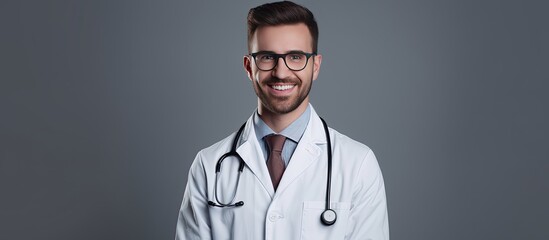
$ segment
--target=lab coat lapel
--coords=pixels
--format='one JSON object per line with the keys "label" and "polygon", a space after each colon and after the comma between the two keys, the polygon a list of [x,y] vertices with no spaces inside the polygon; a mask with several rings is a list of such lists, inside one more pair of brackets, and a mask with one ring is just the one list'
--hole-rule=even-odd
{"label": "lab coat lapel", "polygon": [[286,188],[302,173],[314,162],[320,158],[322,152],[323,153],[322,149],[319,145],[326,144],[324,129],[321,121],[319,117],[311,106],[311,115],[307,127],[294,152],[278,186],[277,193],[281,193]]}
{"label": "lab coat lapel", "polygon": [[270,196],[272,198],[274,195],[274,190],[268,170],[266,165],[266,161],[264,157],[261,149],[257,140],[253,124],[253,114],[248,120],[245,127],[240,140],[241,145],[236,150],[241,156],[249,169],[256,177]]}

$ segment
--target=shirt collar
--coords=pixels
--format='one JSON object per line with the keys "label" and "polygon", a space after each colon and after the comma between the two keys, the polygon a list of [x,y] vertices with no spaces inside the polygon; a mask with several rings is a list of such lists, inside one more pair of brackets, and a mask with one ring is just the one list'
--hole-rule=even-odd
{"label": "shirt collar", "polygon": [[[297,143],[302,136],[307,126],[309,119],[310,119],[311,109],[310,105],[308,105],[304,113],[302,113],[300,117],[293,122],[287,127],[278,134],[280,134]],[[254,128],[257,137],[259,141],[268,135],[276,134],[259,116],[258,112],[256,111],[253,118],[254,122]]]}

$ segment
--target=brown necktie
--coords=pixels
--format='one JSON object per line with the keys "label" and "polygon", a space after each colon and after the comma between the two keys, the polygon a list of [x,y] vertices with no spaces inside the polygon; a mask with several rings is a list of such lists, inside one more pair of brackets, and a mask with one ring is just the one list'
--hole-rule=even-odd
{"label": "brown necktie", "polygon": [[282,135],[274,135],[265,136],[265,140],[268,146],[270,151],[267,162],[267,166],[270,174],[273,186],[276,192],[277,188],[285,169],[285,165],[281,155],[282,150],[286,137]]}

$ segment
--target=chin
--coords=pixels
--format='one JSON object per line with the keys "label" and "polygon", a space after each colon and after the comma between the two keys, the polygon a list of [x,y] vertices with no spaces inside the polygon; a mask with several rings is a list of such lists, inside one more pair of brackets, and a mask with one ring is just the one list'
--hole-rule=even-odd
{"label": "chin", "polygon": [[263,104],[270,112],[277,114],[285,114],[290,113],[294,111],[304,104],[304,103],[303,99],[302,101],[294,101],[287,103],[272,103],[267,105]]}

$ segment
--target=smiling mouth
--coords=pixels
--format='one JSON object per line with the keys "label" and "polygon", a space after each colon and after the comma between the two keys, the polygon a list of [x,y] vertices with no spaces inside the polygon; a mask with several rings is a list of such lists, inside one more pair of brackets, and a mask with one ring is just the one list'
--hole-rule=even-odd
{"label": "smiling mouth", "polygon": [[297,85],[293,84],[284,84],[282,85],[268,85],[272,88],[279,91],[283,91],[291,89],[295,87]]}

